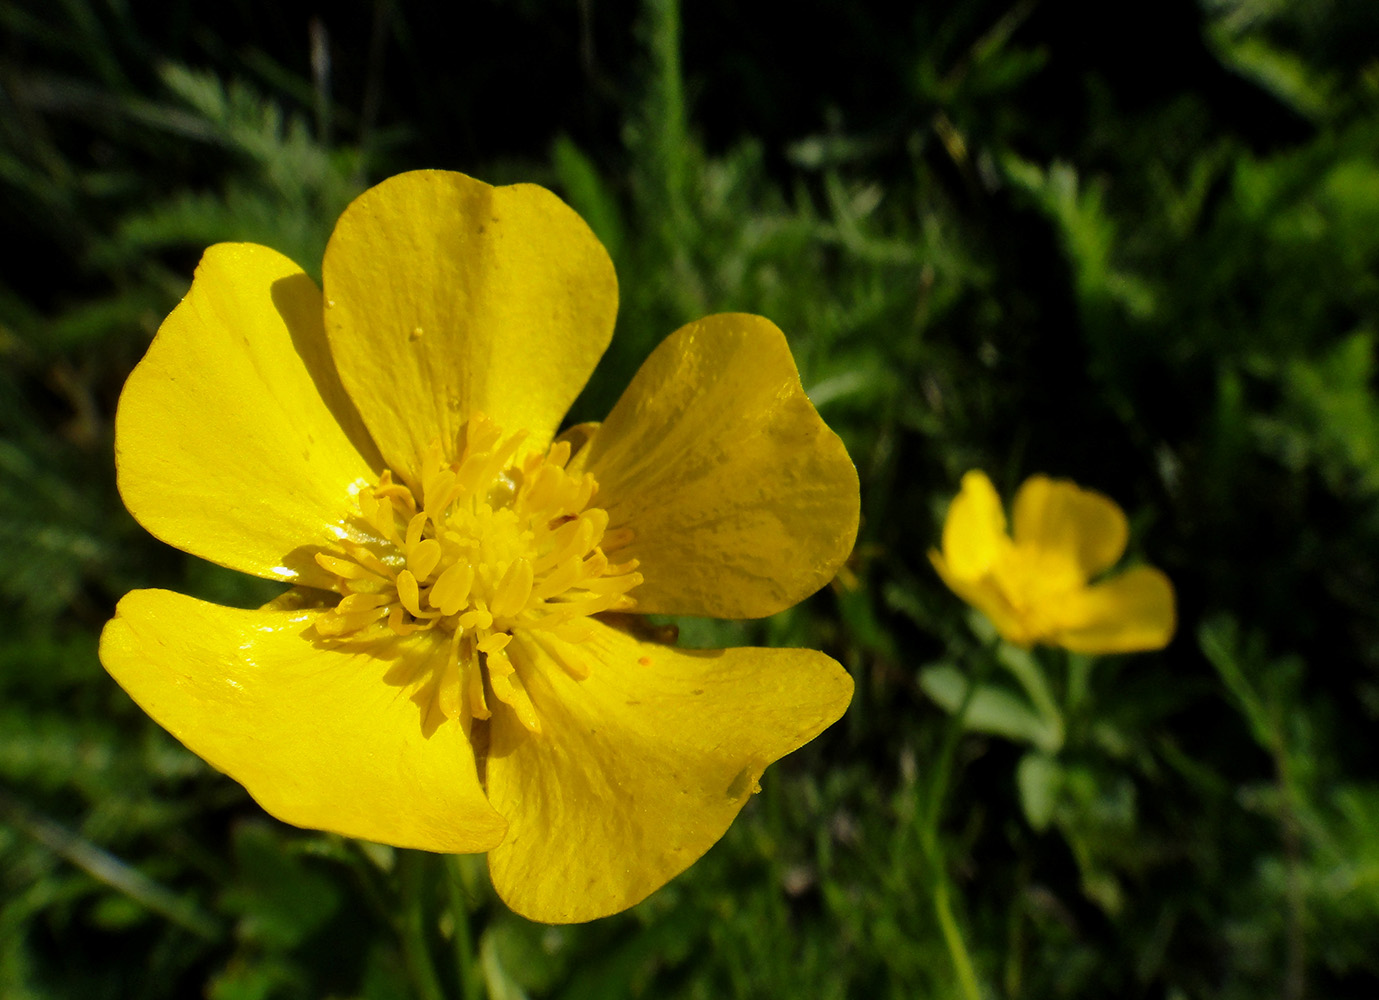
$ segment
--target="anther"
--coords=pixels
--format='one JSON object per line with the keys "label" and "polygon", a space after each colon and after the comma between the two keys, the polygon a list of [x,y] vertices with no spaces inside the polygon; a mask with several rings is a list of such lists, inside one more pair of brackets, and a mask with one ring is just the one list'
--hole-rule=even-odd
{"label": "anther", "polygon": [[[505,436],[493,422],[477,414],[466,423],[448,452],[438,439],[428,446],[407,481],[418,484],[416,494],[385,469],[376,484],[357,493],[358,514],[375,535],[373,540],[344,539],[340,554],[317,554],[316,563],[335,578],[340,603],[316,619],[316,633],[335,642],[430,632],[447,641],[446,653],[409,677],[441,716],[462,721],[490,718],[496,697],[530,733],[540,733],[540,719],[529,694],[530,671],[553,658],[570,677],[584,679],[590,666],[575,650],[595,632],[591,615],[633,607],[629,592],[643,581],[634,558],[613,564],[606,553],[632,541],[627,529],[609,530],[607,512],[590,504],[598,489],[592,475],[566,472],[572,448],[567,441],[517,458],[526,432]],[[535,643],[513,641],[528,635]]]}

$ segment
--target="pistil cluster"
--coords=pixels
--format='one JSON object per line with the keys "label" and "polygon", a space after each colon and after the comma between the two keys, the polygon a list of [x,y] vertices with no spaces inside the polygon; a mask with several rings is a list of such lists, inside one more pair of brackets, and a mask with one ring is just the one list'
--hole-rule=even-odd
{"label": "pistil cluster", "polygon": [[[540,722],[523,681],[523,641],[544,645],[548,635],[576,644],[591,635],[590,615],[630,609],[635,603],[628,593],[642,581],[634,560],[612,564],[608,555],[631,541],[630,531],[608,531],[608,513],[590,505],[598,488],[591,474],[573,475],[566,470],[571,451],[568,441],[517,459],[525,433],[505,436],[495,422],[476,414],[460,431],[450,460],[438,440],[424,454],[416,492],[384,470],[377,484],[358,492],[359,513],[373,537],[341,542],[348,557],[317,554],[316,562],[336,577],[341,599],[334,609],[316,618],[315,631],[331,641],[359,641],[431,630],[448,641],[448,655],[433,666],[428,680],[435,706],[448,719],[489,719],[493,697],[509,706],[528,731],[540,732]],[[587,676],[588,664],[570,655],[550,656],[577,680]]]}

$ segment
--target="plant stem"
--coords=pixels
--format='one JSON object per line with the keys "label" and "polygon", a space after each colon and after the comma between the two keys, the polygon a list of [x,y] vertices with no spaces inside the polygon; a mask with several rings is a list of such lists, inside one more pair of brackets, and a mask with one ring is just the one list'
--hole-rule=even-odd
{"label": "plant stem", "polygon": [[1282,993],[1284,1000],[1301,1000],[1307,992],[1306,973],[1306,892],[1302,876],[1303,841],[1301,815],[1305,807],[1305,801],[1295,778],[1287,732],[1278,707],[1269,712],[1274,737],[1272,750],[1281,796],[1280,821],[1286,867],[1286,904],[1284,974]]}
{"label": "plant stem", "polygon": [[926,795],[921,817],[921,837],[926,853],[937,850],[937,835],[957,747],[964,732],[966,715],[977,691],[988,675],[995,656],[997,640],[984,649],[977,669],[969,680],[962,700],[947,722],[937,762],[931,772],[932,777]]}
{"label": "plant stem", "polygon": [[405,963],[418,1000],[446,1000],[428,945],[425,893],[430,884],[426,874],[431,867],[431,857],[421,852],[406,850],[398,854],[401,903],[400,937]]}
{"label": "plant stem", "polygon": [[468,904],[459,867],[459,859],[455,856],[446,857],[447,883],[453,923],[455,958],[462,1000],[484,1000],[485,992],[484,982],[479,968],[476,964]]}
{"label": "plant stem", "polygon": [[966,715],[977,690],[988,674],[995,660],[996,644],[985,649],[977,667],[969,681],[961,703],[948,719],[936,765],[933,770],[920,819],[920,834],[921,846],[933,874],[932,897],[934,912],[965,1000],[980,1000],[980,991],[973,964],[951,906],[946,860],[939,836],[939,829],[957,747],[964,732]]}
{"label": "plant stem", "polygon": [[939,924],[964,996],[968,1000],[980,1000],[980,992],[974,969],[960,930],[953,915],[949,900],[947,872],[941,870],[936,873],[933,894],[934,911]]}
{"label": "plant stem", "polygon": [[686,151],[688,147],[688,130],[680,52],[680,0],[646,0],[643,6],[643,30],[653,69],[647,88],[648,94],[644,123],[649,132],[649,149],[656,163],[656,178],[660,183],[658,194],[666,214],[662,222],[668,246],[675,246],[683,235],[688,220]]}
{"label": "plant stem", "polygon": [[1070,716],[1078,710],[1086,700],[1088,694],[1090,673],[1094,661],[1089,655],[1069,655],[1065,653],[1063,657],[1067,667],[1067,688],[1065,700],[1065,710]]}

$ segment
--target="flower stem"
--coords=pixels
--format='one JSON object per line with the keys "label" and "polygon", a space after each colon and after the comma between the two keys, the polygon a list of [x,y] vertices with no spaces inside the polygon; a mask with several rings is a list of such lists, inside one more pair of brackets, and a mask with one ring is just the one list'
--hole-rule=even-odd
{"label": "flower stem", "polygon": [[446,1000],[437,974],[428,943],[425,894],[431,883],[428,874],[431,864],[431,857],[421,852],[407,850],[399,852],[398,860],[401,900],[400,935],[405,964],[418,1000]]}
{"label": "flower stem", "polygon": [[931,782],[927,792],[922,818],[921,839],[926,853],[932,855],[938,851],[938,829],[951,774],[954,755],[962,734],[965,717],[977,686],[976,681],[970,681],[959,707],[948,719],[938,759],[932,772]]}
{"label": "flower stem", "polygon": [[954,917],[949,900],[947,875],[945,871],[937,871],[935,878],[933,897],[934,909],[952,962],[962,990],[962,995],[968,1000],[980,1000],[980,992],[974,969],[960,930]]}
{"label": "flower stem", "polygon": [[927,792],[921,817],[920,842],[932,873],[932,903],[963,997],[967,1000],[980,1000],[981,994],[973,964],[951,906],[947,865],[939,833],[943,808],[951,777],[956,750],[964,731],[966,715],[977,691],[986,678],[995,659],[996,647],[995,643],[985,649],[957,709],[949,716],[938,756]]}
{"label": "flower stem", "polygon": [[994,665],[999,638],[984,648],[975,671],[970,678],[961,701],[955,711],[948,718],[937,762],[931,772],[932,777],[926,796],[921,821],[921,838],[926,852],[937,851],[937,836],[957,748],[965,729],[966,715],[977,693]]}
{"label": "flower stem", "polygon": [[468,903],[457,856],[448,856],[446,860],[448,893],[453,923],[453,939],[456,966],[462,1000],[484,1000],[486,991],[480,968],[476,965]]}

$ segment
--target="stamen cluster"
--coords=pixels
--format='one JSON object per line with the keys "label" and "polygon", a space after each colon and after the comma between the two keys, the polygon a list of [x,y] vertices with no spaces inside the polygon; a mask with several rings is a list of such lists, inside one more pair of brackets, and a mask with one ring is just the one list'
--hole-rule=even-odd
{"label": "stamen cluster", "polygon": [[[512,644],[515,634],[539,642],[548,635],[576,644],[591,635],[590,615],[630,609],[636,602],[627,594],[642,581],[634,559],[614,565],[607,555],[631,541],[630,531],[608,531],[608,513],[590,505],[598,487],[591,474],[573,475],[566,470],[571,451],[569,442],[557,442],[546,451],[515,460],[525,434],[504,435],[498,426],[480,413],[468,421],[458,435],[451,461],[437,440],[424,454],[417,492],[384,470],[377,484],[358,493],[359,512],[371,538],[342,541],[347,557],[318,554],[315,561],[336,577],[341,601],[315,621],[316,632],[333,641],[357,641],[430,630],[448,635],[449,656],[430,680],[436,705],[447,719],[488,719],[490,695],[510,706],[527,729],[539,733],[540,726],[521,675],[522,658]],[[588,675],[587,665],[566,655],[555,659],[577,679]]]}

